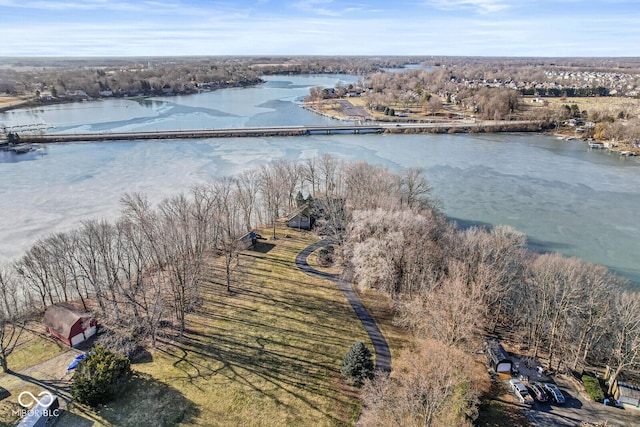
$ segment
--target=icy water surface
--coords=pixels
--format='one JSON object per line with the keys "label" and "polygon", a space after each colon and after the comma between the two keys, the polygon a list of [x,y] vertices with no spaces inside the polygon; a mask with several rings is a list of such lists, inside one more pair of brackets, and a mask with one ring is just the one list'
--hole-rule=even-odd
{"label": "icy water surface", "polygon": [[[590,150],[584,143],[563,141],[537,134],[457,134],[453,135],[344,135],[279,138],[242,138],[198,140],[140,141],[52,145],[41,151],[20,155],[0,152],[0,257],[13,259],[20,256],[38,237],[75,227],[81,220],[99,217],[113,218],[118,213],[120,196],[126,192],[143,192],[155,201],[215,177],[235,173],[280,158],[295,160],[331,153],[349,160],[363,160],[396,169],[409,166],[424,167],[446,214],[462,224],[508,224],[526,233],[533,248],[542,251],[556,251],[610,267],[640,285],[640,227],[636,218],[640,207],[640,161],[599,150]],[[333,86],[342,76],[289,77],[275,76],[258,88],[232,89],[191,96],[133,101],[113,100],[92,103],[51,106],[40,110],[21,110],[0,114],[0,123],[21,124],[28,120],[41,120],[61,131],[86,132],[278,125],[327,124],[330,120],[301,109],[297,104],[313,85]]]}

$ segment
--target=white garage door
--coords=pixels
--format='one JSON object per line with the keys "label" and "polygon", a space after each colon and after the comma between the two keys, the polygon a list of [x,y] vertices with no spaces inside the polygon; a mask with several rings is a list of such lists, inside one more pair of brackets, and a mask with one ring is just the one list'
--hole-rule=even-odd
{"label": "white garage door", "polygon": [[85,339],[82,333],[78,334],[78,335],[71,337],[71,345],[74,346],[75,346],[80,343]]}
{"label": "white garage door", "polygon": [[505,362],[498,364],[497,368],[497,372],[510,372],[511,366],[511,364],[509,363],[503,363]]}
{"label": "white garage door", "polygon": [[94,335],[96,332],[96,326],[93,326],[84,331],[85,336],[87,339]]}

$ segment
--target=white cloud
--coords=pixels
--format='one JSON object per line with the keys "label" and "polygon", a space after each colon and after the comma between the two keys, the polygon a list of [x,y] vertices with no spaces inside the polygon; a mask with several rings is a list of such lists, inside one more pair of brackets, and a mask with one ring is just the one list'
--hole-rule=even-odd
{"label": "white cloud", "polygon": [[325,16],[331,16],[336,17],[342,15],[342,11],[338,10],[327,8],[333,4],[333,0],[303,0],[295,3],[293,5],[295,8],[305,13],[307,13]]}
{"label": "white cloud", "polygon": [[[67,14],[55,14],[45,11],[40,14],[37,25],[28,25],[27,19],[3,19],[0,9],[0,56],[43,55],[69,56],[212,55],[283,55],[306,54],[339,55],[490,55],[513,56],[590,56],[595,55],[636,56],[640,54],[636,41],[640,38],[640,30],[629,13],[622,16],[593,14],[593,10],[572,12],[572,20],[563,15],[541,17],[527,13],[502,18],[500,13],[490,17],[468,14],[471,5],[504,5],[508,2],[460,0],[447,3],[466,9],[456,13],[432,14],[416,10],[413,15],[398,17],[389,10],[378,14],[364,12],[369,6],[356,2],[337,2],[312,0],[298,3],[299,7],[313,7],[313,13],[296,11],[295,18],[283,11],[253,8],[242,2],[236,4],[216,2],[207,4],[177,0],[145,0],[136,4],[147,9],[144,13],[107,13],[107,1],[92,0],[84,4],[98,12],[71,11]],[[114,0],[116,7],[135,4],[133,0]],[[57,4],[70,3],[81,5],[77,0],[55,0]],[[32,5],[45,0],[23,0],[23,4]],[[355,12],[350,8],[362,8],[362,13]],[[31,10],[24,16],[37,14]],[[0,7],[8,0],[0,0]]]}
{"label": "white cloud", "polygon": [[448,11],[464,9],[470,9],[482,14],[494,13],[511,7],[502,0],[429,0],[428,3],[432,6],[439,9]]}

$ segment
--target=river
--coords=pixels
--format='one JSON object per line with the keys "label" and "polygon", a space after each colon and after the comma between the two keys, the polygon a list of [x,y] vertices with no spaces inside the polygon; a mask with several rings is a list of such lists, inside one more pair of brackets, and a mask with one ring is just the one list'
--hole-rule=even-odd
{"label": "river", "polygon": [[[102,217],[112,218],[117,215],[119,199],[124,192],[143,192],[156,201],[214,177],[235,173],[278,158],[296,160],[331,153],[347,160],[363,160],[395,169],[411,166],[423,166],[446,215],[462,224],[508,224],[526,233],[532,248],[541,251],[555,251],[607,266],[640,286],[640,227],[636,218],[640,209],[640,161],[600,150],[590,150],[586,144],[537,134],[427,134],[423,135],[339,135],[275,138],[244,138],[189,140],[137,141],[49,145],[45,150],[21,155],[0,152],[0,258],[16,259],[38,238],[53,232],[72,229],[83,219]],[[264,85],[251,88],[227,89],[195,95],[134,100],[117,99],[16,110],[0,114],[0,127],[39,123],[55,127],[54,132],[111,132],[137,130],[194,129],[335,123],[330,119],[305,111],[297,104],[312,86],[333,86],[337,81],[352,82],[355,76],[271,76]]]}

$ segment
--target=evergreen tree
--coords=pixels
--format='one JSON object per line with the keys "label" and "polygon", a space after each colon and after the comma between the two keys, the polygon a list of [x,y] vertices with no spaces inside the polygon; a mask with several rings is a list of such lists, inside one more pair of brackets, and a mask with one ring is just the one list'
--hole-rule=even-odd
{"label": "evergreen tree", "polygon": [[340,370],[341,374],[350,385],[357,386],[361,386],[366,378],[373,379],[374,369],[374,365],[372,359],[372,355],[370,351],[363,342],[356,342],[351,347],[349,351],[343,360]]}
{"label": "evergreen tree", "polygon": [[131,374],[130,362],[128,358],[122,355],[109,351],[99,344],[79,363],[72,379],[72,395],[78,402],[92,406],[108,402],[114,398],[127,382]]}

